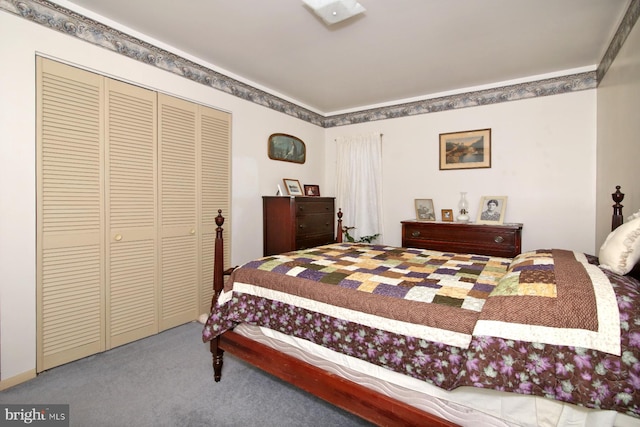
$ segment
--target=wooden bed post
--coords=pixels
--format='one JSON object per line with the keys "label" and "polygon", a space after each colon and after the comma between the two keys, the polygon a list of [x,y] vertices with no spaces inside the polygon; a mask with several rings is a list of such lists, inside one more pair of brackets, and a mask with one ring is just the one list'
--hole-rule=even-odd
{"label": "wooden bed post", "polygon": [[339,210],[337,214],[338,220],[337,220],[336,241],[337,243],[341,243],[343,242],[343,238],[342,219],[343,213],[341,212],[341,208],[339,208]]}
{"label": "wooden bed post", "polygon": [[[224,258],[222,226],[224,222],[224,218],[221,214],[222,210],[218,209],[218,214],[215,220],[217,226],[216,233],[214,251],[214,258],[213,281],[214,295],[212,301],[212,310],[218,298],[224,287],[223,272]],[[214,381],[219,382],[221,378],[224,351],[219,347],[220,335],[210,341],[210,350],[212,354],[214,374]]]}
{"label": "wooden bed post", "polygon": [[620,204],[624,198],[624,193],[621,193],[619,184],[616,188],[616,192],[612,194],[612,198],[615,203],[613,207],[612,223],[611,230],[614,230],[623,223],[624,219],[623,218],[622,211],[623,205]]}

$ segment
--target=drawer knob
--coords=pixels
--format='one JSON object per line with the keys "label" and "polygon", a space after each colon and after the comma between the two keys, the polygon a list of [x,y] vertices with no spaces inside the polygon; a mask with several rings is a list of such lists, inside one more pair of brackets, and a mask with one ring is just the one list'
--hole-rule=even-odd
{"label": "drawer knob", "polygon": [[496,236],[494,239],[495,242],[498,243],[502,243],[504,240],[505,239],[501,236]]}
{"label": "drawer knob", "polygon": [[412,233],[412,237],[416,237],[420,236],[420,232],[418,231],[413,231]]}
{"label": "drawer knob", "polygon": [[306,227],[305,224],[300,224],[299,227],[300,229],[304,229]]}

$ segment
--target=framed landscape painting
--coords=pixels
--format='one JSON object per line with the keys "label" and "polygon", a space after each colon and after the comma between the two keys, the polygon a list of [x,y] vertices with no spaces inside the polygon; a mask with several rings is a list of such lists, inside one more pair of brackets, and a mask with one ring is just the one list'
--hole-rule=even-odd
{"label": "framed landscape painting", "polygon": [[276,133],[271,135],[268,140],[268,155],[270,159],[275,160],[304,164],[306,160],[306,146],[302,140],[294,136],[280,133]]}
{"label": "framed landscape painting", "polygon": [[475,130],[440,134],[440,170],[466,169],[487,168],[491,168],[491,129]]}

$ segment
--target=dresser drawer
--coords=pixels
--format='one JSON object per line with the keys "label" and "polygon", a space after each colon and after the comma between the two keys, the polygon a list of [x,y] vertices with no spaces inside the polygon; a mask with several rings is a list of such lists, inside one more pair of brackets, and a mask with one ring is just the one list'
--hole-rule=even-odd
{"label": "dresser drawer", "polygon": [[491,225],[429,222],[402,221],[402,246],[434,250],[446,252],[469,253],[505,257],[513,257],[521,253],[521,234],[522,224]]}
{"label": "dresser drawer", "polygon": [[326,214],[305,214],[296,217],[297,234],[299,238],[317,234],[327,234],[332,236],[334,232],[333,227],[333,214],[330,213]]}
{"label": "dresser drawer", "polygon": [[452,231],[458,231],[451,228],[425,227],[418,225],[407,225],[406,238],[419,241],[424,240],[433,240],[446,242],[453,241],[461,243],[487,244],[492,245],[496,244],[503,245],[515,245],[516,241],[516,236],[512,229],[496,229],[496,227],[485,228],[480,225],[466,228],[463,232],[452,235]]}
{"label": "dresser drawer", "polygon": [[302,216],[311,214],[315,214],[326,213],[333,217],[334,204],[333,200],[319,200],[309,199],[311,200],[299,201],[296,204],[296,216]]}

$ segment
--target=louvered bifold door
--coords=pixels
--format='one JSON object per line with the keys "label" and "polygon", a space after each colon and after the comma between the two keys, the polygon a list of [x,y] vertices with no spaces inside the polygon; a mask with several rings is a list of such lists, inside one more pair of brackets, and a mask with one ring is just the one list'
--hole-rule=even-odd
{"label": "louvered bifold door", "polygon": [[157,167],[157,94],[152,91],[114,80],[108,79],[106,83],[107,102],[106,133],[106,209],[107,213],[106,248],[106,302],[107,348],[112,348],[158,332],[158,302],[157,275],[158,258],[157,241],[158,237],[156,185]]}
{"label": "louvered bifold door", "polygon": [[199,106],[199,145],[200,203],[199,211],[201,256],[201,267],[199,294],[200,313],[209,313],[213,291],[213,268],[215,231],[216,227],[215,218],[220,208],[225,219],[223,227],[225,270],[230,265],[231,259],[230,247],[231,239],[231,205],[230,201],[231,171],[230,167],[231,139],[231,114],[203,106]]}
{"label": "louvered bifold door", "polygon": [[197,105],[192,103],[158,93],[159,123],[159,135],[160,235],[160,331],[197,319],[198,314],[198,257],[197,205],[196,140]]}
{"label": "louvered bifold door", "polygon": [[38,57],[37,63],[37,305],[37,372],[42,371],[104,350],[104,263],[103,160],[103,77]]}

